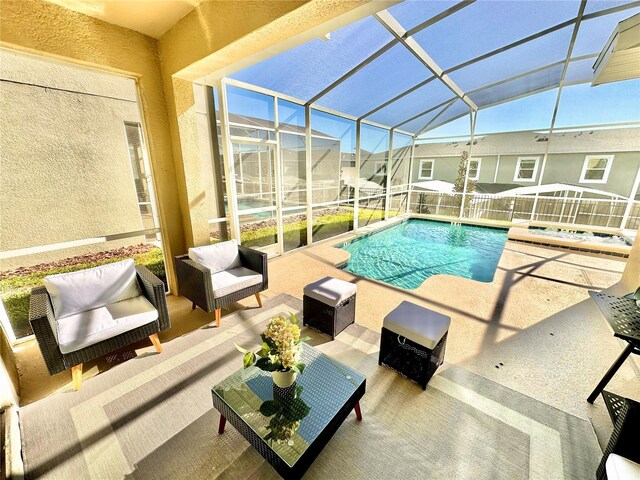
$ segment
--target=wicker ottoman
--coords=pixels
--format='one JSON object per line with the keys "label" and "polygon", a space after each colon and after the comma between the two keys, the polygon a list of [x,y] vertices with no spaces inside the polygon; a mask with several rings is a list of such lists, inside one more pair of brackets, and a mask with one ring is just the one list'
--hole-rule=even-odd
{"label": "wicker ottoman", "polygon": [[332,340],[349,325],[355,322],[356,286],[351,283],[328,276],[323,278],[304,287],[303,304],[303,320],[304,324],[331,336]]}
{"label": "wicker ottoman", "polygon": [[424,390],[430,379],[444,360],[447,335],[451,320],[446,316],[406,301],[404,301],[384,318],[381,336],[379,359],[379,365],[383,364],[394,369],[403,375],[421,385]]}

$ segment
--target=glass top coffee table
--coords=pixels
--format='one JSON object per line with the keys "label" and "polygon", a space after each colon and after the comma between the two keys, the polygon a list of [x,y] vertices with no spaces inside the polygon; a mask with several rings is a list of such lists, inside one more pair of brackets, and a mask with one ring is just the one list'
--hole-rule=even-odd
{"label": "glass top coffee table", "polygon": [[361,420],[359,401],[365,393],[366,377],[340,362],[327,356],[305,343],[301,361],[306,365],[303,375],[298,375],[297,380],[290,388],[280,388],[274,384],[270,374],[255,367],[241,369],[212,388],[213,405],[220,413],[219,435],[223,433],[227,419],[276,470],[285,479],[300,479],[352,410],[355,410],[357,419]]}

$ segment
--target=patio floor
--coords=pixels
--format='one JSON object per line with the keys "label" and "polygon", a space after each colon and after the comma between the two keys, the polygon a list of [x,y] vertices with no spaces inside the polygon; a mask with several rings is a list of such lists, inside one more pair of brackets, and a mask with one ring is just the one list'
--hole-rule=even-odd
{"label": "patio floor", "polygon": [[[622,344],[613,337],[606,323],[587,294],[590,289],[620,292],[618,284],[626,261],[612,257],[585,254],[507,241],[493,283],[483,283],[452,276],[434,276],[412,292],[353,275],[333,267],[345,254],[331,246],[352,236],[346,235],[269,261],[269,289],[264,296],[269,299],[284,292],[300,299],[304,285],[323,276],[330,275],[356,283],[358,287],[356,322],[375,330],[380,329],[384,315],[405,298],[453,317],[447,347],[446,361],[567,412],[592,421],[601,444],[606,443],[612,427],[601,398],[593,406],[586,403],[586,397],[623,348]],[[70,388],[70,372],[49,377],[35,341],[20,346],[16,355],[21,381],[23,404],[31,403],[58,390]],[[210,323],[213,319],[200,310],[192,311],[190,302],[183,298],[170,296],[168,300],[173,327],[160,335],[164,344]],[[634,398],[640,398],[640,385],[637,365],[628,360],[609,384],[609,390]],[[105,371],[127,359],[127,354],[115,355],[85,365],[85,382],[90,382],[89,377]],[[254,305],[255,299],[249,298],[234,306],[233,310]],[[153,350],[149,343],[140,347],[140,351]]]}

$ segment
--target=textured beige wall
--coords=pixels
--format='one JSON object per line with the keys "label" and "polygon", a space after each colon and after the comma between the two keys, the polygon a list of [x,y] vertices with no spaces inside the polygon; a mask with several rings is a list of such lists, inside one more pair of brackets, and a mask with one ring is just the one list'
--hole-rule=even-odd
{"label": "textured beige wall", "polygon": [[[56,64],[31,56],[0,50],[0,132],[0,151],[2,155],[2,174],[0,178],[0,251],[13,250],[143,229],[140,216],[124,127],[124,121],[140,122],[135,82],[131,79],[100,72],[90,72],[73,66]],[[0,270],[60,259],[70,253],[58,251],[0,261]],[[72,255],[104,249],[105,244],[74,249]],[[110,243],[108,248],[143,240],[134,238],[123,242]]]}
{"label": "textured beige wall", "polygon": [[65,60],[103,70],[127,74],[136,78],[147,136],[148,146],[158,200],[169,281],[175,286],[172,257],[185,251],[184,233],[179,211],[178,194],[168,124],[166,105],[158,56],[156,40],[138,33],[63,8],[41,0],[0,0],[0,45],[56,59]]}

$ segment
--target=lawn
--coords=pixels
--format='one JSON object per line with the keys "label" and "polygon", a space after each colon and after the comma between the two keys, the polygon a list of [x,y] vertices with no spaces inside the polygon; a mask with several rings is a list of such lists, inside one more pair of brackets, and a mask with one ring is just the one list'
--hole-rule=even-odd
{"label": "lawn", "polygon": [[[130,255],[127,248],[116,250],[114,255],[94,261],[89,260],[90,255],[75,258],[83,259],[75,263],[73,258],[65,265],[61,266],[54,263],[41,265],[28,269],[26,273],[7,274],[6,271],[0,279],[0,298],[3,302],[15,335],[18,338],[33,334],[28,320],[29,316],[29,302],[31,289],[43,285],[42,280],[48,275],[69,272],[93,267],[129,258],[133,258],[136,263],[143,265],[166,283],[166,278],[163,254],[160,248],[152,246],[146,252]],[[102,254],[96,254],[98,258]]]}
{"label": "lawn", "polygon": [[[70,258],[60,262],[39,265],[10,272],[0,272],[0,298],[4,305],[15,335],[18,338],[33,334],[29,322],[29,302],[31,289],[42,285],[43,278],[48,275],[79,270],[117,261],[132,257],[136,263],[145,266],[166,283],[164,259],[161,248],[150,245],[142,246],[127,248]],[[352,230],[354,217],[352,209],[342,207],[326,211],[318,212],[314,215],[313,240],[317,242]],[[275,244],[276,236],[275,222],[256,222],[253,229],[249,223],[241,234],[242,244],[251,247],[260,247]],[[285,252],[307,244],[307,220],[299,220],[305,216],[292,216],[283,220]],[[360,227],[383,220],[385,210],[360,208],[358,214]],[[390,216],[398,215],[398,211],[390,211]],[[141,249],[146,251],[139,253],[131,253]],[[212,241],[218,240],[212,237]]]}

